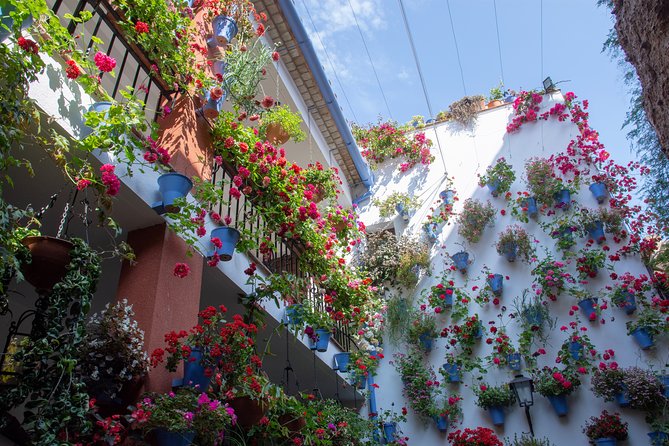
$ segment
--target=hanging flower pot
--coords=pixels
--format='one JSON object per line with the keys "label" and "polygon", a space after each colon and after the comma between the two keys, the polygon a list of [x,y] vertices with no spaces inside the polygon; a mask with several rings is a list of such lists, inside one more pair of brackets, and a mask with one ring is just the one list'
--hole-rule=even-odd
{"label": "hanging flower pot", "polygon": [[503,248],[503,252],[505,257],[508,262],[513,262],[516,260],[517,256],[518,248],[518,244],[514,242],[508,242],[507,244],[506,242]]}
{"label": "hanging flower pot", "polygon": [[383,426],[383,430],[384,436],[386,443],[390,443],[394,441],[395,441],[395,437],[397,426],[395,422],[384,422]]}
{"label": "hanging flower pot", "polygon": [[430,243],[434,243],[436,242],[438,238],[437,232],[437,225],[434,223],[429,223],[425,225],[424,224],[423,229]]}
{"label": "hanging flower pot", "polygon": [[498,197],[499,195],[499,191],[500,181],[497,179],[495,179],[490,182],[486,184],[490,192],[493,197]]}
{"label": "hanging flower pot", "polygon": [[439,193],[439,196],[443,203],[443,204],[448,205],[452,205],[454,202],[455,192],[452,190],[444,190]]}
{"label": "hanging flower pot", "polygon": [[571,341],[568,347],[568,349],[570,354],[573,360],[577,361],[580,360],[583,354],[583,346],[580,342],[576,341]]}
{"label": "hanging flower pot", "polygon": [[300,433],[306,426],[306,420],[303,416],[298,417],[288,414],[284,414],[278,417],[278,422],[289,431],[291,437],[296,435]]}
{"label": "hanging flower pot", "polygon": [[356,389],[363,390],[366,388],[367,381],[367,377],[363,376],[357,376],[354,385]]}
{"label": "hanging flower pot", "polygon": [[616,394],[615,397],[615,402],[621,407],[628,407],[630,403],[628,392],[626,387],[624,386],[623,385],[622,391]]}
{"label": "hanging flower pot", "polygon": [[350,359],[350,352],[343,352],[334,355],[334,363],[335,365],[334,370],[337,370],[345,374],[348,370]]}
{"label": "hanging flower pot", "polygon": [[596,221],[587,227],[588,234],[591,239],[596,241],[598,244],[602,244],[605,240],[604,229],[603,223],[600,221]]}
{"label": "hanging flower pot", "polygon": [[402,218],[405,222],[409,220],[410,216],[409,217],[409,212],[405,210],[405,207],[403,203],[397,203],[395,207],[395,208],[397,212]]}
{"label": "hanging flower pot", "polygon": [[225,69],[227,64],[222,60],[217,60],[213,62],[212,66],[212,70],[215,75],[225,76]]}
{"label": "hanging flower pot", "polygon": [[535,307],[531,307],[523,310],[522,312],[522,316],[525,321],[528,325],[535,326],[541,326],[543,323],[544,316],[540,309]]}
{"label": "hanging flower pot", "polygon": [[490,101],[487,106],[489,109],[492,108],[497,107],[502,105],[502,101],[496,99],[491,101]]}
{"label": "hanging flower pot", "polygon": [[451,364],[447,363],[442,366],[445,374],[449,382],[453,383],[457,383],[461,382],[461,367],[457,364]]}
{"label": "hanging flower pot", "polygon": [[492,422],[495,426],[500,426],[504,425],[505,420],[505,416],[504,407],[493,406],[488,409]]}
{"label": "hanging flower pot", "polygon": [[216,251],[222,261],[229,261],[232,257],[241,235],[239,231],[230,227],[219,227],[221,228],[216,228],[211,231],[211,237],[220,239],[221,243],[221,247],[216,249]]}
{"label": "hanging flower pot", "polygon": [[512,95],[510,95],[508,94],[504,96],[503,102],[506,104],[512,103],[515,101],[515,97]]}
{"label": "hanging flower pot", "polygon": [[627,315],[631,315],[636,311],[637,307],[635,298],[634,294],[628,291],[623,292],[622,300],[619,306],[624,310]]}
{"label": "hanging flower pot", "polygon": [[21,242],[30,252],[30,262],[24,262],[20,267],[26,281],[35,287],[39,293],[48,292],[52,289],[54,285],[62,280],[67,272],[67,267],[71,260],[70,253],[74,245],[69,241],[53,237],[43,236],[30,236],[24,238]]}
{"label": "hanging flower pot", "polygon": [[598,204],[602,204],[606,200],[607,194],[607,189],[605,184],[601,182],[590,184],[589,189],[597,200]]}
{"label": "hanging flower pot", "polygon": [[211,89],[205,89],[203,94],[204,96],[204,103],[202,106],[202,112],[204,116],[208,119],[214,119],[218,117],[222,108],[222,106],[227,96],[227,92],[220,87],[215,87]]}
{"label": "hanging flower pot", "polygon": [[646,350],[654,346],[654,342],[652,334],[645,328],[638,328],[630,333],[632,336],[642,350]]}
{"label": "hanging flower pot", "polygon": [[613,446],[617,445],[617,440],[614,438],[598,438],[600,439],[595,439],[594,441],[597,446]]}
{"label": "hanging flower pot", "polygon": [[188,359],[184,361],[184,370],[183,385],[191,387],[198,387],[204,393],[209,387],[211,380],[211,375],[206,377],[205,368],[201,363],[203,355],[202,350],[196,347],[191,349],[191,353]]}
{"label": "hanging flower pot", "polygon": [[566,416],[568,413],[568,407],[567,402],[566,395],[558,395],[556,396],[548,396],[549,401],[554,410],[556,414],[560,417]]}
{"label": "hanging flower pot", "polygon": [[331,335],[331,331],[328,329],[321,329],[323,328],[315,330],[317,337],[316,343],[316,347],[317,351],[321,352],[325,352],[328,348]]}
{"label": "hanging flower pot", "polygon": [[419,336],[419,340],[424,351],[427,352],[431,352],[433,347],[433,344],[434,340],[431,334],[427,333],[424,333]]}
{"label": "hanging flower pot", "polygon": [[589,319],[591,314],[596,313],[595,305],[597,304],[598,299],[596,298],[587,298],[578,302],[578,305],[581,309],[584,315]]}
{"label": "hanging flower pot", "polygon": [[436,416],[435,415],[434,420],[439,431],[444,433],[448,431],[448,417],[443,415],[439,415],[441,416]]}
{"label": "hanging flower pot", "polygon": [[521,354],[517,352],[515,352],[508,355],[507,358],[508,365],[511,370],[517,371],[521,370]]}
{"label": "hanging flower pot", "polygon": [[264,415],[267,407],[266,403],[262,400],[254,400],[247,396],[243,396],[234,398],[228,402],[229,406],[233,408],[236,416],[237,414],[237,424],[245,429],[249,429],[254,426],[256,426]]}
{"label": "hanging flower pot", "polygon": [[193,441],[195,436],[195,432],[174,432],[167,430],[163,428],[155,429],[155,438],[158,445],[163,446],[187,446],[191,445]]}
{"label": "hanging flower pot", "polygon": [[266,132],[266,140],[275,145],[280,145],[286,143],[290,138],[290,134],[284,130],[284,129],[280,124],[276,123],[271,123],[267,125]]}
{"label": "hanging flower pot", "polygon": [[[100,101],[102,102],[97,102],[88,107],[88,112],[93,112],[102,113],[107,111],[112,106],[112,102]],[[81,129],[79,139],[83,139],[90,135],[93,131],[92,128],[84,124]]]}
{"label": "hanging flower pot", "polygon": [[302,324],[302,310],[303,306],[300,304],[294,304],[287,307],[285,311],[284,317],[285,321],[288,325],[292,325],[294,326]]}
{"label": "hanging flower pot", "polygon": [[234,39],[238,32],[238,27],[236,21],[229,16],[219,15],[214,18],[212,22],[213,40],[219,46],[225,46]]}
{"label": "hanging flower pot", "polygon": [[452,307],[453,303],[453,296],[454,290],[451,288],[447,288],[443,294],[444,297],[441,302],[442,302],[442,307],[447,308]]}
{"label": "hanging flower pot", "polygon": [[523,207],[529,218],[537,219],[538,215],[538,207],[536,199],[534,197],[530,197],[525,199],[524,199],[522,203]]}
{"label": "hanging flower pot", "polygon": [[153,209],[160,209],[165,211],[175,213],[181,209],[173,204],[176,199],[185,197],[192,188],[193,184],[190,178],[182,174],[174,172],[169,172],[161,175],[158,179],[158,188],[162,198],[162,202],[153,205]]}
{"label": "hanging flower pot", "polygon": [[667,440],[669,440],[669,434],[659,431],[655,431],[647,434],[650,440],[651,446],[661,446],[665,445]]}
{"label": "hanging flower pot", "polygon": [[474,338],[478,340],[482,339],[483,333],[483,328],[480,322],[474,335]]}
{"label": "hanging flower pot", "polygon": [[661,375],[657,378],[660,380],[664,387],[663,393],[665,397],[665,398],[669,398],[669,375]]}
{"label": "hanging flower pot", "polygon": [[487,277],[487,282],[490,287],[492,292],[498,297],[502,295],[503,289],[503,283],[504,277],[500,274],[495,274]]}
{"label": "hanging flower pot", "polygon": [[570,208],[571,202],[571,192],[567,189],[563,189],[555,194],[556,207],[566,210]]}
{"label": "hanging flower pot", "polygon": [[456,253],[451,257],[453,261],[456,268],[462,273],[466,273],[469,265],[469,255],[466,251],[461,251]]}

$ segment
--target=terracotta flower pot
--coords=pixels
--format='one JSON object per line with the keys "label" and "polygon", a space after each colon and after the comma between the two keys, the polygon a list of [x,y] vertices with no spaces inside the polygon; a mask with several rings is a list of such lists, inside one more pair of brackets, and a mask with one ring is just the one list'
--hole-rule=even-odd
{"label": "terracotta flower pot", "polygon": [[289,140],[290,136],[283,128],[280,124],[272,123],[267,126],[266,133],[266,140],[275,145],[279,145],[283,144]]}
{"label": "terracotta flower pot", "polygon": [[30,236],[23,239],[21,243],[28,248],[31,254],[31,259],[30,263],[23,263],[21,269],[25,279],[39,291],[50,291],[56,283],[63,279],[67,271],[67,267],[71,261],[70,252],[74,245],[69,241],[53,237],[41,236]]}
{"label": "terracotta flower pot", "polygon": [[287,414],[279,416],[278,420],[281,425],[286,427],[292,436],[298,434],[303,430],[306,425],[306,421],[304,417],[296,417],[293,415]]}
{"label": "terracotta flower pot", "polygon": [[488,107],[486,107],[486,103],[484,99],[481,99],[479,102],[479,110],[484,110]]}
{"label": "terracotta flower pot", "polygon": [[502,105],[502,101],[498,100],[493,100],[488,103],[487,107],[490,108],[498,107],[498,106]]}
{"label": "terracotta flower pot", "polygon": [[248,429],[256,425],[264,415],[267,408],[263,401],[254,400],[246,396],[235,398],[229,401],[229,405],[233,408],[237,417],[237,422],[243,429]]}

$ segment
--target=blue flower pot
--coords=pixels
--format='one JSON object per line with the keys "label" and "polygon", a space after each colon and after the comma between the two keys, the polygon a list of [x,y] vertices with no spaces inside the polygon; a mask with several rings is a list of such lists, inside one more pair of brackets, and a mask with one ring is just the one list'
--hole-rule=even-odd
{"label": "blue flower pot", "polygon": [[601,182],[590,184],[589,188],[596,200],[597,200],[598,204],[602,204],[606,200],[607,194],[607,189],[605,184]]}
{"label": "blue flower pot", "polygon": [[600,244],[605,240],[604,229],[602,221],[597,221],[586,227],[590,238]]}
{"label": "blue flower pot", "polygon": [[[444,290],[444,298],[442,301],[442,305],[445,307],[452,307],[453,303],[453,290],[452,288],[448,288]],[[448,291],[452,291],[449,295]]]}
{"label": "blue flower pot", "polygon": [[566,416],[568,412],[568,407],[567,402],[566,395],[559,395],[557,396],[548,396],[549,401],[554,410],[556,414],[560,417]]}
{"label": "blue flower pot", "polygon": [[238,230],[228,227],[219,227],[221,228],[216,228],[211,231],[211,238],[217,237],[221,240],[222,246],[215,251],[219,256],[222,261],[229,261],[232,257],[241,235]]}
{"label": "blue flower pot", "polygon": [[367,380],[367,378],[363,376],[358,376],[356,379],[355,383],[354,381],[354,386],[358,389],[363,390],[366,388]]}
{"label": "blue flower pot", "polygon": [[503,102],[506,104],[512,103],[515,101],[515,97],[511,95],[508,95],[503,98]]}
{"label": "blue flower pot", "polygon": [[174,202],[176,199],[185,197],[192,188],[193,184],[191,180],[187,176],[174,172],[169,172],[161,175],[158,179],[158,188],[162,198],[162,208],[167,212],[179,212],[179,207],[175,206]]}
{"label": "blue flower pot", "polygon": [[571,204],[571,197],[569,189],[563,189],[555,194],[556,206],[565,210],[569,209]]}
{"label": "blue flower pot", "polygon": [[496,426],[500,426],[504,425],[505,419],[505,414],[504,409],[503,407],[499,407],[495,406],[497,407],[490,407],[488,410],[491,417],[492,423]]}
{"label": "blue flower pot", "polygon": [[424,224],[423,229],[430,243],[435,243],[438,239],[437,229],[437,225],[434,223],[429,223],[425,225]]}
{"label": "blue flower pot", "polygon": [[517,256],[518,247],[517,243],[513,242],[508,242],[510,243],[506,243],[503,247],[503,255],[505,256],[506,260],[510,262],[514,262],[516,260]]}
{"label": "blue flower pot", "polygon": [[614,438],[602,438],[598,439],[593,440],[597,446],[613,446],[617,445],[617,440]]}
{"label": "blue flower pot", "polygon": [[339,353],[334,355],[334,365],[335,363],[334,369],[344,373],[348,372],[348,370],[350,359],[350,352]]}
{"label": "blue flower pot", "polygon": [[521,357],[520,353],[516,352],[517,353],[512,353],[507,356],[507,360],[509,368],[512,370],[517,371],[521,370]]}
{"label": "blue flower pot", "polygon": [[203,93],[204,97],[204,103],[202,107],[202,112],[205,117],[209,119],[214,119],[218,117],[222,108],[224,102],[227,96],[227,91],[224,90],[223,96],[216,100],[211,98],[211,93],[209,89],[205,89]]}
{"label": "blue flower pot", "polygon": [[458,383],[462,381],[460,365],[454,364],[445,363],[442,367],[447,378],[449,382],[454,383]]}
{"label": "blue flower pot", "polygon": [[322,352],[327,351],[332,332],[328,329],[316,329],[316,333],[318,337],[316,343],[316,347],[317,351]]}
{"label": "blue flower pot", "polygon": [[157,444],[160,446],[187,446],[191,445],[193,441],[195,436],[195,432],[172,432],[161,428],[154,430]]}
{"label": "blue flower pot", "polygon": [[190,356],[188,360],[184,360],[184,374],[183,383],[185,386],[194,387],[199,386],[199,389],[204,392],[208,389],[211,381],[211,376],[207,377],[205,374],[205,368],[201,363],[203,354],[200,348],[192,348]]}
{"label": "blue flower pot", "polygon": [[469,255],[466,251],[461,251],[451,256],[455,266],[461,273],[465,273],[467,271],[469,264]]}
{"label": "blue flower pot", "polygon": [[498,197],[499,195],[499,191],[500,181],[497,179],[495,179],[491,182],[486,184],[490,192],[493,197]]}
{"label": "blue flower pot", "polygon": [[[2,24],[6,26],[9,30],[5,29],[4,27],[0,26],[0,42],[3,41],[13,33],[14,20],[8,15],[16,9],[13,5],[9,4],[5,6],[0,6],[0,16],[2,16]],[[32,25],[33,21],[32,15],[27,18],[21,23],[21,30],[25,29]]]}
{"label": "blue flower pot", "polygon": [[448,431],[448,417],[446,416],[435,416],[434,419],[435,422],[437,427],[440,432],[444,433]]}
{"label": "blue flower pot", "polygon": [[383,432],[386,443],[389,443],[395,441],[395,436],[397,428],[397,426],[395,422],[385,422],[383,425]]}
{"label": "blue flower pot", "polygon": [[615,395],[615,402],[621,407],[628,407],[630,403],[629,397],[626,388],[623,388],[623,390]]}
{"label": "blue flower pot", "polygon": [[627,315],[631,315],[636,311],[637,307],[634,293],[626,292],[624,294],[624,299],[620,307],[624,310]]}
{"label": "blue flower pot", "polygon": [[419,340],[424,351],[427,352],[431,352],[433,347],[433,344],[434,340],[432,336],[426,333],[419,335]]}
{"label": "blue flower pot", "polygon": [[667,398],[669,398],[669,375],[660,375],[658,378],[662,383],[664,386],[663,395]]}
{"label": "blue flower pot", "polygon": [[487,282],[490,287],[492,292],[498,297],[502,295],[503,289],[503,283],[504,277],[500,274],[494,274],[493,278],[487,278]]}
{"label": "blue flower pot", "polygon": [[583,346],[580,342],[576,341],[571,341],[568,348],[571,356],[573,360],[577,361],[581,359],[583,354]]}
{"label": "blue flower pot", "polygon": [[398,213],[405,222],[409,220],[410,216],[408,211],[406,211],[404,206],[402,203],[398,203],[395,207]]}
{"label": "blue flower pot", "polygon": [[654,346],[654,342],[653,337],[645,328],[638,328],[631,333],[632,336],[642,350],[646,350]]}
{"label": "blue flower pot", "polygon": [[589,318],[592,313],[596,312],[595,307],[597,303],[598,299],[596,298],[587,298],[578,302],[578,305],[581,309],[584,315]]}
{"label": "blue flower pot", "polygon": [[443,203],[443,204],[448,205],[452,205],[454,202],[454,197],[455,195],[454,191],[450,190],[444,190],[439,193],[439,196]]}
{"label": "blue flower pot", "polygon": [[479,325],[476,332],[475,331],[474,338],[477,339],[481,339],[483,335],[483,329],[481,325],[479,323]]}
{"label": "blue flower pot", "polygon": [[303,321],[301,312],[303,308],[301,304],[295,304],[288,306],[285,310],[284,319],[287,324],[295,326],[301,325]]}
{"label": "blue flower pot", "polygon": [[537,308],[531,307],[523,310],[522,315],[526,323],[533,326],[540,326],[543,324],[544,316],[542,312]]}
{"label": "blue flower pot", "polygon": [[652,446],[663,446],[668,439],[669,441],[669,434],[665,433],[666,432],[654,431],[656,432],[651,432],[647,434],[650,439],[650,442]]}
{"label": "blue flower pot", "polygon": [[538,207],[536,199],[533,197],[529,197],[523,201],[523,207],[527,209],[526,213],[527,213],[528,217],[535,219],[538,217]]}
{"label": "blue flower pot", "polygon": [[217,74],[222,76],[225,75],[226,64],[225,61],[221,60],[217,60],[213,62],[212,66],[212,70],[214,74]]}
{"label": "blue flower pot", "polygon": [[219,15],[212,20],[213,39],[218,46],[225,46],[234,39],[238,32],[237,22],[230,17],[223,15]]}
{"label": "blue flower pot", "polygon": [[[88,107],[88,112],[92,112],[101,113],[106,112],[112,106],[112,102],[101,101],[103,102],[97,102]],[[93,129],[84,123],[81,129],[79,138],[83,139],[93,133]]]}

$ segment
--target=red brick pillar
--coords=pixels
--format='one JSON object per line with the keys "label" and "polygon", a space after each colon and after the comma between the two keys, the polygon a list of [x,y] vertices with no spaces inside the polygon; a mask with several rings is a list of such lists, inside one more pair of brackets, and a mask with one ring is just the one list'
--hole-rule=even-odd
{"label": "red brick pillar", "polygon": [[[136,254],[136,263],[132,266],[127,262],[123,263],[116,298],[120,300],[126,298],[133,307],[138,324],[145,333],[145,348],[149,352],[158,347],[164,347],[164,334],[172,330],[188,329],[196,324],[199,309],[203,267],[202,258],[198,255],[186,257],[186,243],[162,224],[129,232],[127,241]],[[181,376],[169,373],[162,365],[150,371],[145,390],[162,392],[170,390],[172,378]],[[180,262],[187,263],[190,267],[190,274],[184,278],[173,276],[174,265]]]}

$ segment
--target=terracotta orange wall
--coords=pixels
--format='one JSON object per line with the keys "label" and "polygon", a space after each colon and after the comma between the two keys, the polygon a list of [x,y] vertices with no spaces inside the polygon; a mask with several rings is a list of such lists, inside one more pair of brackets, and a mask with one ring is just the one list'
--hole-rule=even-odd
{"label": "terracotta orange wall", "polygon": [[[164,334],[170,331],[187,330],[197,323],[197,314],[199,310],[203,267],[202,258],[197,254],[190,258],[186,257],[186,243],[163,224],[133,231],[129,233],[127,242],[132,246],[137,257],[135,265],[131,265],[127,262],[123,263],[117,294],[117,300],[125,298],[132,304],[138,324],[145,333],[145,347],[148,352],[164,347]],[[151,370],[145,386],[146,390],[162,392],[170,391],[172,378],[182,377],[181,371],[177,374],[168,373],[163,366]],[[184,278],[179,278],[173,275],[174,265],[178,262],[186,262],[190,267],[190,274]]]}

